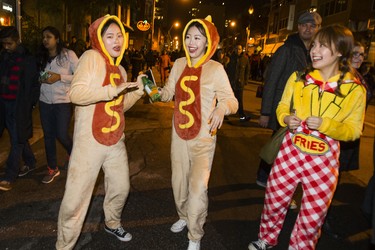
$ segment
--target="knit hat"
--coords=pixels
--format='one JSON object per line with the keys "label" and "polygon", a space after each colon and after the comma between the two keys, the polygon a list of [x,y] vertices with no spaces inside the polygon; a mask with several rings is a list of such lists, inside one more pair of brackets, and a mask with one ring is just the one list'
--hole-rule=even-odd
{"label": "knit hat", "polygon": [[316,25],[320,25],[322,21],[322,19],[320,15],[316,12],[311,12],[307,11],[302,14],[301,15],[298,20],[298,24],[303,24],[310,23]]}

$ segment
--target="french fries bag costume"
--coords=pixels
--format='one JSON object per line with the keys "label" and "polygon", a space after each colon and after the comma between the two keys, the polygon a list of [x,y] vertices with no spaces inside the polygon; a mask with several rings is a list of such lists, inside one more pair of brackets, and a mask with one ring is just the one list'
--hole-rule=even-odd
{"label": "french fries bag costume", "polygon": [[175,103],[172,130],[171,160],[172,168],[172,185],[176,207],[179,217],[187,222],[187,226],[189,230],[188,236],[189,240],[197,241],[201,239],[204,233],[203,226],[206,220],[208,203],[207,191],[211,168],[215,150],[216,136],[210,133],[209,122],[209,117],[215,108],[222,109],[226,115],[235,113],[238,108],[238,103],[232,91],[226,72],[221,64],[210,59],[214,53],[219,41],[219,35],[209,16],[207,19],[193,19],[186,26],[183,32],[183,38],[185,38],[189,25],[193,22],[198,22],[203,25],[207,38],[207,49],[205,53],[197,63],[193,65],[184,39],[183,45],[185,49],[186,57],[176,59],[167,82],[162,92],[162,101],[171,101],[175,96]]}
{"label": "french fries bag costume", "polygon": [[95,21],[89,28],[89,33],[92,44],[92,49],[85,52],[81,57],[74,75],[69,93],[72,103],[76,104],[75,113],[75,120],[73,140],[73,150],[71,155],[64,197],[60,209],[58,223],[58,240],[56,244],[56,249],[72,249],[78,239],[88,208],[99,171],[103,169],[105,176],[105,197],[103,205],[106,225],[111,228],[117,228],[121,226],[121,215],[129,190],[129,173],[128,160],[124,140],[124,131],[125,125],[124,112],[134,105],[137,100],[143,95],[143,86],[139,86],[138,90],[121,95],[117,95],[116,85],[126,81],[127,75],[120,63],[125,47],[121,47],[122,54],[115,60],[110,56],[104,45],[101,35],[103,25],[110,19],[115,20],[124,35],[125,33],[121,21],[115,16],[107,15]]}
{"label": "french fries bag costume", "polygon": [[[362,132],[366,99],[366,92],[363,86],[350,72],[344,76],[340,89],[343,96],[336,95],[335,91],[339,75],[334,76],[324,83],[318,69],[306,75],[306,81],[298,78],[295,72],[289,79],[277,109],[278,122],[285,127],[284,117],[290,114],[290,106],[292,97],[296,114],[302,121],[301,125],[294,131],[287,132],[271,171],[267,184],[264,207],[261,219],[259,238],[272,246],[276,245],[278,236],[280,232],[291,200],[297,186],[300,182],[304,192],[299,213],[290,238],[289,249],[314,249],[320,235],[320,230],[335,191],[338,179],[339,157],[339,141],[346,141],[358,139]],[[307,126],[305,120],[311,116],[322,117],[322,122],[318,130],[310,130]]]}

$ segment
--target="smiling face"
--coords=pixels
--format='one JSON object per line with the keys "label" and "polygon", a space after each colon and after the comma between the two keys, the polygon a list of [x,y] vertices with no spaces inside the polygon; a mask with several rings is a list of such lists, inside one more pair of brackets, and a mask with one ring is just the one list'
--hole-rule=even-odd
{"label": "smiling face", "polygon": [[[311,47],[310,54],[312,62],[312,66],[316,69],[322,71],[324,75],[328,78],[338,73],[339,63],[339,58],[341,55],[336,49],[334,45],[332,44],[328,44],[322,41],[320,41],[319,37],[316,37],[313,41]],[[324,79],[327,80],[329,79]]]}
{"label": "smiling face", "polygon": [[193,65],[197,62],[198,62],[201,57],[205,54],[207,45],[207,39],[200,31],[196,26],[191,26],[188,30],[185,37],[185,42],[186,48],[191,58],[192,63]]}
{"label": "smiling face", "polygon": [[103,40],[104,45],[109,54],[113,59],[119,57],[121,54],[121,50],[124,42],[124,38],[120,28],[116,23],[111,23],[107,29],[104,33],[102,38]]}

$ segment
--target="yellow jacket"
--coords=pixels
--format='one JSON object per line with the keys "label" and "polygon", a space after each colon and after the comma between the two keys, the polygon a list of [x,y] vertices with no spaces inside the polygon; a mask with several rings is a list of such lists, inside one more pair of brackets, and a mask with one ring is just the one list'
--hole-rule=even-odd
{"label": "yellow jacket", "polygon": [[[324,83],[322,78],[318,70],[309,73],[309,81],[304,81],[297,78],[297,73],[293,73],[288,80],[281,100],[277,108],[276,112],[278,120],[281,126],[286,126],[283,119],[290,114],[290,109],[291,99],[293,96],[293,105],[297,115],[302,121],[311,116],[322,117],[322,123],[318,129],[319,132],[336,140],[345,141],[355,140],[361,136],[363,125],[366,102],[366,90],[361,84],[356,81],[354,75],[350,73],[346,74],[340,87],[343,97],[336,96],[335,92],[324,90],[326,85],[337,82],[339,78],[339,74],[334,76]],[[317,84],[320,81],[322,85]]]}

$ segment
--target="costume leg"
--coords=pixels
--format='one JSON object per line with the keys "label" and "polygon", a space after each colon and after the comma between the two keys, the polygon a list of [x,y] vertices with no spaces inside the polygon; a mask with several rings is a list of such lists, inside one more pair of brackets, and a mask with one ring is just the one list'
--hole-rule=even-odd
{"label": "costume leg", "polygon": [[314,156],[306,155],[306,161],[303,166],[304,170],[302,172],[302,188],[304,192],[301,204],[301,208],[292,232],[289,247],[291,249],[309,249],[313,250],[320,236],[320,229],[323,223],[335,191],[338,179],[338,168],[330,165],[336,160],[319,156]]}
{"label": "costume leg", "polygon": [[59,212],[58,223],[58,236],[56,245],[56,249],[73,249],[80,234],[84,220],[86,216],[97,177],[107,152],[107,147],[103,146],[92,140],[86,140],[84,143],[75,143],[70,159],[70,163],[64,195]]}
{"label": "costume leg", "polygon": [[300,164],[303,164],[303,157],[301,160],[299,153],[292,144],[290,137],[287,133],[271,171],[267,184],[263,211],[261,216],[260,231],[258,237],[272,246],[277,245],[279,235],[281,230],[292,198],[296,188],[301,179],[300,170]]}
{"label": "costume leg", "polygon": [[179,218],[187,221],[187,211],[188,189],[188,182],[190,165],[188,148],[186,141],[179,138],[174,129],[172,129],[172,143],[171,147],[172,179],[172,186],[176,208]]}
{"label": "costume leg", "polygon": [[108,227],[115,229],[121,226],[121,217],[124,205],[128,196],[129,191],[130,187],[128,159],[127,155],[124,140],[124,136],[117,144],[110,147],[109,152],[103,164],[103,169],[105,176],[104,180],[105,188],[105,197],[103,206],[104,210],[105,218],[105,222]]}
{"label": "costume leg", "polygon": [[189,180],[187,209],[188,221],[187,225],[189,230],[188,238],[193,241],[198,241],[203,237],[204,233],[203,227],[206,221],[208,205],[208,186],[214,153],[215,151],[215,139],[207,143],[189,143],[189,151],[191,155],[191,164]]}

